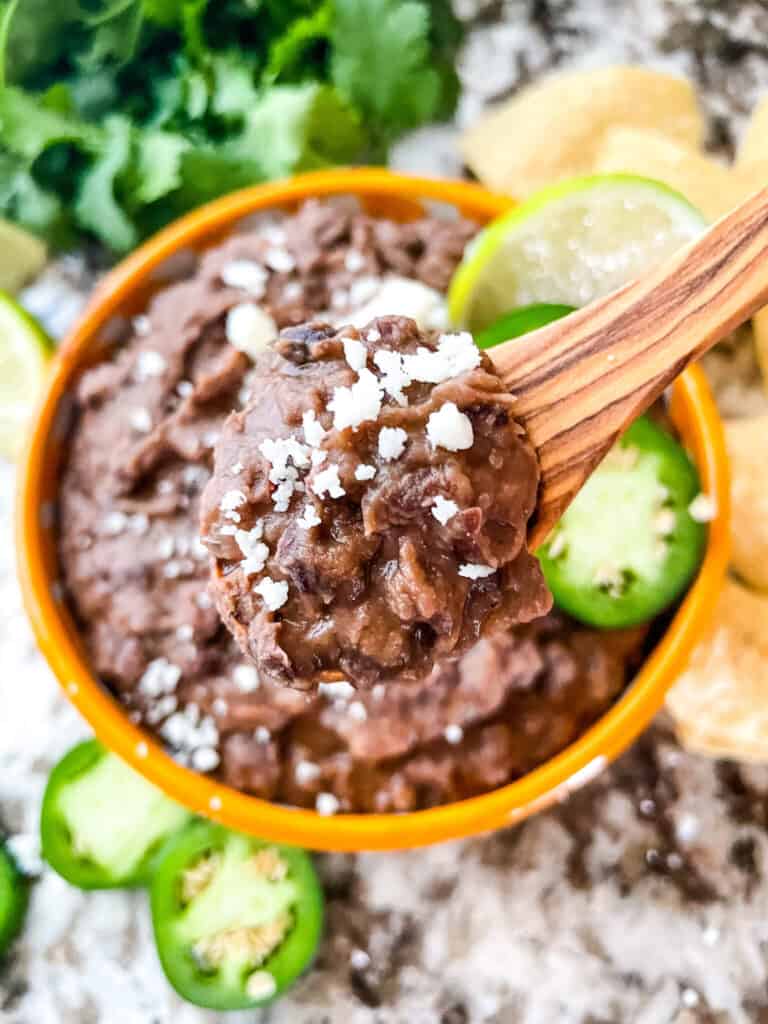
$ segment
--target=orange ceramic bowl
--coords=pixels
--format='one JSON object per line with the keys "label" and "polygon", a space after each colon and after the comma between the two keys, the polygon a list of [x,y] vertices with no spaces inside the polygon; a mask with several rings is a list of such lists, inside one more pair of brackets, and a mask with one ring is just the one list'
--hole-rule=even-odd
{"label": "orange ceramic bowl", "polygon": [[621,699],[599,721],[567,749],[521,779],[489,793],[438,808],[404,814],[360,814],[323,817],[311,811],[278,806],[244,794],[178,765],[155,741],[130,721],[125,711],[93,675],[61,592],[53,526],[60,460],[67,433],[67,393],[83,367],[97,360],[117,319],[136,314],[168,275],[168,260],[185,250],[204,248],[216,242],[248,214],[274,207],[289,209],[307,198],[346,194],[357,196],[368,211],[404,220],[447,205],[482,224],[510,209],[511,200],[472,184],[405,177],[375,168],[312,173],[282,182],[247,189],[207,205],[170,226],[135,252],[106,277],[54,360],[22,468],[18,500],[17,535],[20,577],[26,607],[41,648],[68,696],[92,726],[101,741],[171,797],[192,810],[239,830],[275,840],[330,851],[377,850],[413,847],[482,832],[515,823],[560,799],[596,774],[641,732],[662,704],[664,696],[706,627],[727,567],[728,471],[720,420],[703,375],[696,367],[685,371],[673,389],[672,412],[679,431],[696,459],[705,491],[714,497],[719,513],[711,525],[707,553],[697,577],[666,632]]}

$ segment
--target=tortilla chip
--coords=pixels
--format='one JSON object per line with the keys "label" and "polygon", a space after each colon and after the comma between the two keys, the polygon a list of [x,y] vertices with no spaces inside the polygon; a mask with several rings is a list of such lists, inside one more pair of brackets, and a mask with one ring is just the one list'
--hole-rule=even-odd
{"label": "tortilla chip", "polygon": [[754,108],[745,133],[738,148],[735,163],[736,167],[744,169],[762,165],[768,168],[768,94]]}
{"label": "tortilla chip", "polygon": [[607,173],[622,172],[637,174],[659,180],[681,193],[709,219],[714,221],[734,207],[743,198],[744,186],[729,168],[696,150],[655,132],[619,127],[607,133],[596,155],[594,171]]}
{"label": "tortilla chip", "polygon": [[[768,414],[730,421],[725,424],[726,440],[731,463],[732,529],[732,567],[739,577],[757,588],[768,592]],[[768,618],[765,625],[768,631]]]}
{"label": "tortilla chip", "polygon": [[514,97],[486,114],[464,134],[461,144],[465,162],[486,186],[522,196],[554,181],[591,172],[596,154],[608,130],[619,125],[655,131],[684,145],[696,147],[703,141],[704,123],[690,81],[643,67],[614,66],[597,69],[556,74],[523,89]]}
{"label": "tortilla chip", "polygon": [[681,743],[690,750],[711,755],[768,762],[768,597],[754,593],[736,581],[728,580],[717,604],[712,631],[694,650],[689,666],[667,696],[667,706],[675,721],[675,728]]}

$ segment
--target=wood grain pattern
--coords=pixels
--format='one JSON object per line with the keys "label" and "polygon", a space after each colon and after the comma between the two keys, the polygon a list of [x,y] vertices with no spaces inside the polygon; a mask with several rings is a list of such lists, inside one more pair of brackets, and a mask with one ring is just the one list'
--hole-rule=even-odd
{"label": "wood grain pattern", "polygon": [[516,396],[515,415],[523,423],[538,451],[542,473],[537,513],[529,532],[529,547],[536,549],[622,431],[654,402],[681,371],[768,302],[768,189],[763,189],[657,268],[607,296],[566,317],[524,337],[501,344],[488,352],[509,389]]}

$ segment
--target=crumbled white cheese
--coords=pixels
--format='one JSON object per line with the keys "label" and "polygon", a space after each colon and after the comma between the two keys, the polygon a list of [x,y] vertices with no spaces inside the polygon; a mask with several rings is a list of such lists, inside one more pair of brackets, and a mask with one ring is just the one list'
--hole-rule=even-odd
{"label": "crumbled white cheese", "polygon": [[350,302],[353,310],[347,320],[360,329],[378,317],[396,314],[413,318],[422,329],[442,326],[446,320],[444,295],[420,282],[396,275],[389,275],[380,279],[365,276],[359,280],[365,284],[351,286]]}
{"label": "crumbled white cheese", "polygon": [[315,806],[317,813],[322,816],[331,816],[337,813],[340,808],[340,802],[334,794],[326,792],[321,792],[316,796]]}
{"label": "crumbled white cheese", "polygon": [[365,275],[353,280],[349,287],[349,302],[353,309],[357,310],[379,293],[382,282],[380,278],[372,275]]}
{"label": "crumbled white cheese", "polygon": [[120,534],[126,529],[129,519],[127,515],[120,510],[116,510],[105,517],[102,521],[102,532],[108,536],[115,536]]}
{"label": "crumbled white cheese", "polygon": [[355,470],[355,478],[359,481],[367,481],[373,479],[375,476],[377,471],[375,466],[361,463]]}
{"label": "crumbled white cheese", "polygon": [[444,737],[449,744],[456,745],[462,741],[464,737],[464,733],[462,727],[457,724],[449,724],[444,731]]}
{"label": "crumbled white cheese", "polygon": [[321,498],[326,494],[333,499],[341,498],[346,493],[340,482],[338,468],[337,466],[332,465],[316,474],[312,483],[312,488],[316,495]]}
{"label": "crumbled white cheese", "polygon": [[229,262],[221,270],[221,280],[227,286],[247,292],[255,298],[263,297],[268,279],[268,272],[258,263],[252,260],[242,259]]}
{"label": "crumbled white cheese", "polygon": [[221,717],[227,714],[229,709],[229,705],[226,699],[219,697],[212,700],[211,708],[214,715]]}
{"label": "crumbled white cheese", "polygon": [[137,407],[129,412],[129,423],[133,430],[139,433],[148,433],[152,428],[152,422],[149,410],[144,407]]}
{"label": "crumbled white cheese", "polygon": [[235,510],[247,502],[246,495],[240,490],[236,489],[232,489],[224,493],[219,503],[219,508],[225,518],[237,523],[241,522],[241,514]]}
{"label": "crumbled white cheese", "polygon": [[276,488],[272,495],[275,510],[279,512],[287,512],[290,506],[290,501],[297,486],[294,480],[289,478],[281,481]]}
{"label": "crumbled white cheese", "polygon": [[313,762],[302,760],[295,765],[294,773],[296,780],[299,785],[308,785],[317,780],[321,774],[321,770],[319,766]]}
{"label": "crumbled white cheese", "polygon": [[357,372],[366,367],[367,355],[365,347],[359,340],[352,338],[343,338],[343,347],[345,359],[348,365]]}
{"label": "crumbled white cheese", "polygon": [[262,597],[264,604],[268,611],[277,611],[288,601],[288,583],[284,581],[276,581],[268,577],[264,577],[253,589],[255,593]]}
{"label": "crumbled white cheese", "polygon": [[167,368],[167,362],[164,356],[159,352],[152,350],[139,351],[136,364],[136,374],[138,379],[143,380],[155,377],[159,377],[163,375]]}
{"label": "crumbled white cheese", "polygon": [[365,950],[359,949],[354,949],[350,955],[350,964],[354,970],[362,971],[371,965],[371,957]]}
{"label": "crumbled white cheese", "polygon": [[275,244],[267,250],[264,256],[264,262],[273,270],[279,273],[291,273],[295,268],[296,264],[294,259],[288,250]]}
{"label": "crumbled white cheese", "polygon": [[240,568],[246,576],[255,575],[262,571],[269,556],[269,548],[261,539],[263,535],[263,524],[260,520],[251,530],[247,531],[240,529],[235,532],[235,539],[243,555],[243,559],[240,564]]}
{"label": "crumbled white cheese", "polygon": [[210,596],[205,590],[195,596],[195,602],[200,609],[204,610],[211,609],[213,602]]}
{"label": "crumbled white cheese", "polygon": [[381,335],[379,331],[375,328],[371,328],[368,332],[366,336],[366,340],[372,343],[375,343],[381,340]]}
{"label": "crumbled white cheese", "polygon": [[273,483],[278,483],[287,478],[296,479],[297,474],[291,473],[289,463],[293,462],[294,467],[299,469],[306,468],[310,465],[310,448],[294,438],[280,438],[276,439],[265,439],[259,446],[259,451],[270,464],[269,480]]}
{"label": "crumbled white cheese", "polygon": [[140,692],[150,697],[156,697],[173,692],[181,678],[182,672],[180,667],[171,663],[163,656],[150,662],[141,677],[138,686]]}
{"label": "crumbled white cheese", "polygon": [[303,430],[306,444],[313,448],[319,447],[325,437],[326,431],[317,419],[316,414],[314,410],[308,410],[303,413],[302,420]]}
{"label": "crumbled white cheese", "polygon": [[256,668],[252,665],[244,663],[234,667],[232,675],[235,685],[241,692],[248,693],[255,691],[259,686],[259,677]]}
{"label": "crumbled white cheese", "polygon": [[320,524],[323,521],[312,504],[307,504],[304,509],[301,516],[297,520],[297,525],[304,529],[310,529]]}
{"label": "crumbled white cheese", "polygon": [[296,281],[291,281],[286,284],[282,292],[282,299],[285,303],[298,301],[301,298],[303,291],[302,285]]}
{"label": "crumbled white cheese", "polygon": [[225,330],[227,339],[230,344],[253,359],[278,335],[278,328],[273,318],[266,312],[253,302],[245,302],[232,307],[227,314]]}
{"label": "crumbled white cheese", "polygon": [[176,697],[172,695],[167,695],[153,701],[147,709],[144,715],[145,722],[150,725],[155,725],[161,722],[175,712],[178,706],[178,701]]}
{"label": "crumbled white cheese", "polygon": [[333,701],[344,701],[350,699],[356,692],[354,687],[348,681],[340,680],[335,682],[323,683],[318,683],[318,690],[319,694]]}
{"label": "crumbled white cheese", "polygon": [[261,745],[265,745],[269,743],[271,739],[271,734],[268,728],[260,724],[256,729],[254,733],[254,737],[257,743]]}
{"label": "crumbled white cheese", "polygon": [[158,557],[165,560],[172,558],[175,552],[175,538],[172,536],[167,536],[160,539],[158,543],[157,550]]}
{"label": "crumbled white cheese", "polygon": [[314,449],[311,455],[311,463],[313,467],[317,467],[323,464],[327,459],[328,454],[326,450]]}
{"label": "crumbled white cheese", "polygon": [[309,467],[311,449],[294,438],[284,438],[280,439],[267,439],[260,444],[259,450],[271,465],[269,481],[277,485],[272,497],[276,510],[282,512],[287,511],[298,480],[298,470]]}
{"label": "crumbled white cheese", "polygon": [[180,398],[185,398],[190,397],[194,392],[194,386],[192,382],[188,380],[180,380],[176,386],[176,391]]}
{"label": "crumbled white cheese", "polygon": [[391,350],[381,349],[374,353],[373,360],[378,369],[382,372],[381,387],[399,404],[403,406],[407,405],[407,398],[404,393],[404,389],[408,387],[412,382],[411,378],[406,371],[402,355]]}
{"label": "crumbled white cheese", "polygon": [[451,451],[468,450],[474,442],[474,435],[471,421],[468,416],[460,411],[454,402],[443,403],[440,409],[430,415],[427,424],[426,430],[428,438],[433,448],[441,447]]}
{"label": "crumbled white cheese", "polygon": [[481,360],[481,354],[468,331],[458,333],[444,334],[439,337],[437,350],[433,350],[420,346],[415,354],[406,354],[403,358],[405,370],[414,381],[437,384],[456,377],[477,367]]}
{"label": "crumbled white cheese", "polygon": [[237,476],[244,470],[244,465],[241,461],[237,461],[231,465],[229,470],[232,475]]}
{"label": "crumbled white cheese", "polygon": [[220,764],[220,758],[218,753],[213,747],[201,747],[194,750],[191,755],[191,766],[196,771],[206,773],[214,770]]}
{"label": "crumbled white cheese", "polygon": [[347,712],[351,718],[359,722],[367,720],[368,715],[365,707],[360,700],[350,703]]}
{"label": "crumbled white cheese", "polygon": [[152,327],[151,322],[148,316],[144,314],[139,314],[134,317],[132,321],[132,326],[133,330],[137,336],[142,337],[146,336],[151,333]]}
{"label": "crumbled white cheese", "polygon": [[385,461],[393,461],[399,458],[403,454],[408,437],[407,432],[401,428],[395,428],[383,427],[379,433],[378,440],[378,454]]}
{"label": "crumbled white cheese", "polygon": [[332,307],[339,309],[346,307],[349,303],[349,294],[346,289],[336,288],[331,293],[330,299]]}
{"label": "crumbled white cheese", "polygon": [[357,250],[353,249],[349,249],[345,256],[344,264],[346,270],[350,273],[358,273],[365,267],[365,257]]}
{"label": "crumbled white cheese", "polygon": [[194,636],[194,627],[190,624],[183,624],[178,626],[175,632],[176,637],[183,642],[186,642],[192,640]]}
{"label": "crumbled white cheese", "polygon": [[286,241],[286,233],[282,223],[271,215],[259,221],[260,233],[266,242],[274,246],[284,246]]}
{"label": "crumbled white cheese", "polygon": [[486,578],[494,574],[497,570],[489,566],[480,564],[465,563],[459,567],[458,574],[463,577],[474,580]]}
{"label": "crumbled white cheese", "polygon": [[432,514],[442,525],[446,525],[459,511],[459,506],[453,501],[445,498],[441,495],[437,495],[434,500],[432,508]]}
{"label": "crumbled white cheese", "polygon": [[350,387],[336,387],[328,408],[334,415],[333,423],[336,430],[342,430],[350,427],[354,430],[364,422],[377,419],[381,409],[382,399],[382,392],[376,376],[369,369],[365,368],[359,371],[358,380]]}
{"label": "crumbled white cheese", "polygon": [[150,525],[150,521],[147,515],[143,513],[138,513],[130,517],[128,525],[131,532],[139,536],[143,536],[149,531]]}
{"label": "crumbled white cheese", "polygon": [[710,496],[704,493],[700,493],[691,503],[688,508],[689,515],[694,521],[703,523],[712,521],[718,513],[714,499]]}

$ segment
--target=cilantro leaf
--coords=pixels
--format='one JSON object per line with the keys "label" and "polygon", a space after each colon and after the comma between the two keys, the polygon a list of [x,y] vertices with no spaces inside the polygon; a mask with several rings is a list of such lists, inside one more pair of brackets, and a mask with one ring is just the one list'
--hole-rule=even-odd
{"label": "cilantro leaf", "polygon": [[312,63],[307,61],[307,55],[316,45],[329,41],[332,23],[333,9],[331,0],[324,0],[312,14],[301,17],[294,21],[286,31],[275,40],[270,49],[268,62],[263,77],[263,84],[271,84],[279,80],[293,80],[304,76],[305,70],[314,71]]}
{"label": "cilantro leaf", "polygon": [[335,17],[332,32],[331,76],[334,83],[351,104],[360,110],[378,145],[383,146],[398,134],[432,118],[437,112],[440,96],[440,76],[430,64],[429,9],[419,0],[335,0]]}
{"label": "cilantro leaf", "polygon": [[190,143],[183,136],[173,133],[156,130],[142,132],[137,142],[136,164],[131,195],[133,203],[141,205],[152,203],[173,191],[182,184],[182,172],[183,156],[190,148]]}
{"label": "cilantro leaf", "polygon": [[81,224],[90,230],[108,246],[117,251],[127,251],[138,242],[138,231],[117,199],[116,190],[119,177],[128,167],[131,156],[131,125],[127,119],[119,115],[114,115],[104,123],[105,145],[100,155],[83,176],[79,194],[75,207],[75,212]]}
{"label": "cilantro leaf", "polygon": [[102,134],[100,129],[83,121],[76,116],[61,110],[59,101],[60,92],[51,93],[47,102],[45,96],[37,96],[15,87],[6,87],[0,91],[0,136],[4,148],[32,162],[48,148],[58,143],[71,143],[95,151],[101,146]]}
{"label": "cilantro leaf", "polygon": [[299,86],[276,86],[266,91],[248,118],[245,130],[234,148],[238,152],[258,161],[265,178],[278,178],[297,172],[350,161],[360,152],[363,138],[358,117],[331,87],[312,83]]}
{"label": "cilantro leaf", "polygon": [[78,19],[79,5],[78,0],[7,0],[3,6],[3,15],[8,21],[7,32],[1,43],[3,50],[2,56],[7,81],[16,83],[48,64],[57,60],[71,40],[68,28]]}

